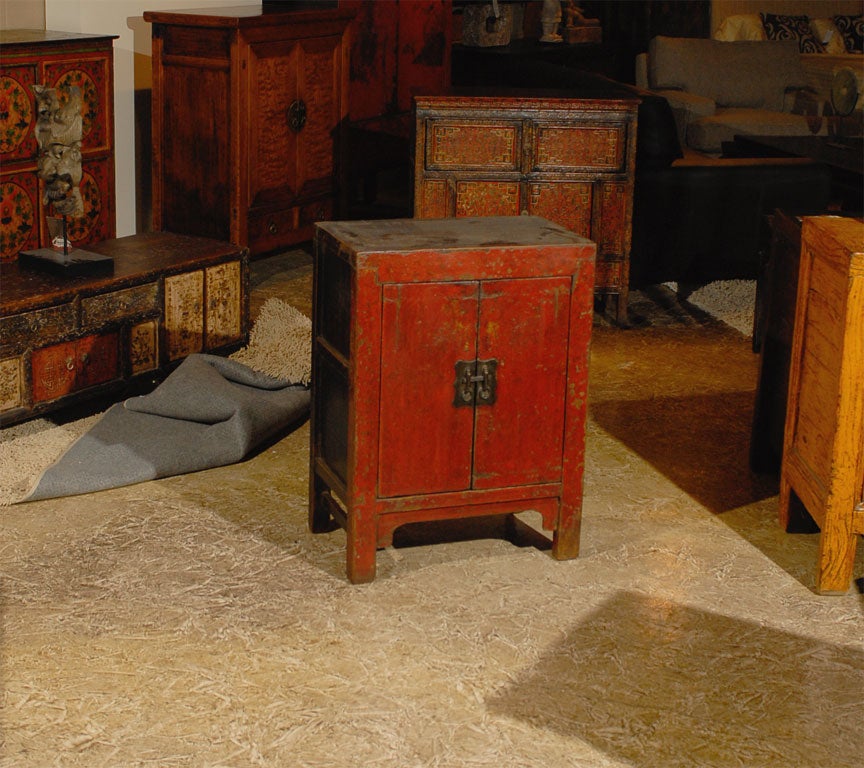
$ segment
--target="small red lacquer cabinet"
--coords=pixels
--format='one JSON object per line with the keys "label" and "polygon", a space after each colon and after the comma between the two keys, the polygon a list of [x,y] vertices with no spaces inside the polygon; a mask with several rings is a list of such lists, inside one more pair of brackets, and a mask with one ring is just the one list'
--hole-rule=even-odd
{"label": "small red lacquer cabinet", "polygon": [[581,510],[589,344],[592,323],[595,244],[539,216],[424,220],[396,220],[320,223],[315,233],[311,447],[310,530],[331,531],[334,520],[347,531],[347,576],[354,583],[374,580],[377,549],[391,544],[394,530],[405,523],[536,510],[541,514],[544,528],[553,531],[552,555],[561,560],[578,555]]}

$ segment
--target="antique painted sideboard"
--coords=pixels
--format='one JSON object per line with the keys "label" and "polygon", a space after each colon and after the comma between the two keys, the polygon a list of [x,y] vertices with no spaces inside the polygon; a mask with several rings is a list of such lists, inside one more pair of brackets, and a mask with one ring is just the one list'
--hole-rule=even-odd
{"label": "antique painted sideboard", "polygon": [[617,297],[616,315],[618,322],[626,323],[635,161],[638,97],[610,84],[610,93],[579,97],[571,93],[546,93],[542,95],[502,91],[467,90],[439,96],[420,96],[415,99],[414,215],[419,218],[516,215],[528,214],[546,217],[597,243],[596,289],[599,294]]}

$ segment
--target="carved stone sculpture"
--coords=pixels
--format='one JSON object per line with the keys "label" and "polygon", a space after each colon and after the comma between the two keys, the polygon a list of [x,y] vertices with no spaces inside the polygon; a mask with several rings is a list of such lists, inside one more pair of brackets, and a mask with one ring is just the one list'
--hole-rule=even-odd
{"label": "carved stone sculpture", "polygon": [[83,129],[82,108],[82,95],[79,87],[71,87],[65,104],[61,104],[57,89],[36,84],[32,86],[36,97],[37,120],[35,130],[39,153],[36,175],[44,182],[43,205],[52,204],[55,214],[62,216],[79,216],[84,212],[79,186],[82,176],[81,142]]}

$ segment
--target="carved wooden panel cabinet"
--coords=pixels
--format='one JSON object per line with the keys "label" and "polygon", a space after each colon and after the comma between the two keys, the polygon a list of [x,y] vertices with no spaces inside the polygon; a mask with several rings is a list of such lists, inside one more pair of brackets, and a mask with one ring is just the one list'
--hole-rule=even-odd
{"label": "carved wooden panel cabinet", "polygon": [[117,35],[93,35],[35,30],[0,30],[0,193],[0,260],[15,260],[20,251],[44,247],[50,243],[46,217],[50,212],[42,203],[41,181],[36,177],[38,150],[34,130],[37,117],[33,84],[57,88],[62,105],[67,100],[70,87],[79,86],[82,94],[82,179],[79,186],[84,206],[84,215],[69,219],[68,235],[74,245],[83,245],[114,237],[116,232],[115,215],[113,99],[113,40]]}
{"label": "carved wooden panel cabinet", "polygon": [[349,42],[347,29],[352,15],[342,10],[268,10],[254,5],[170,12],[146,11],[143,18],[153,23],[153,184],[154,228],[230,241],[259,254],[311,238],[314,221],[333,218],[341,163],[342,125],[348,111]]}
{"label": "carved wooden panel cabinet", "polygon": [[313,319],[310,528],[326,532],[334,519],[348,530],[347,569],[351,582],[366,582],[375,578],[376,549],[390,544],[397,526],[416,521],[511,513],[530,509],[541,513],[545,529],[553,531],[553,555],[560,559],[577,556],[579,546],[589,343],[593,314],[594,244],[539,216],[429,220],[397,220],[321,223],[316,232]]}
{"label": "carved wooden panel cabinet", "polygon": [[246,250],[224,242],[167,233],[154,233],[104,241],[90,246],[89,250],[114,257],[114,275],[95,277],[60,277],[6,262],[2,266],[0,302],[0,423],[18,422],[113,388],[119,390],[128,381],[144,375],[155,380],[185,356],[195,352],[227,351],[240,345],[248,336],[248,263]]}
{"label": "carved wooden panel cabinet", "polygon": [[596,291],[617,296],[617,318],[626,321],[638,98],[620,93],[606,98],[579,98],[462,94],[443,95],[415,97],[416,117],[414,215],[419,218],[528,215],[543,216],[597,243]]}
{"label": "carved wooden panel cabinet", "polygon": [[792,497],[797,497],[820,529],[816,589],[823,593],[843,593],[850,589],[858,537],[864,534],[864,222],[848,217],[819,216],[803,218],[802,240],[780,484],[780,522],[788,529],[795,529],[799,523]]}

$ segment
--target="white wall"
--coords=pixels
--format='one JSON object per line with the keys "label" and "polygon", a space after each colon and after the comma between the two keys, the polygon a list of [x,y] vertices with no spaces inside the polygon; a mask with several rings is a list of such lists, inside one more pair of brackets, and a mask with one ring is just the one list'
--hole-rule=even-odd
{"label": "white wall", "polygon": [[134,234],[136,230],[136,211],[134,101],[136,76],[136,53],[138,62],[139,78],[149,82],[149,72],[144,75],[140,72],[143,62],[145,69],[150,56],[150,25],[143,22],[143,11],[199,7],[261,4],[239,0],[118,0],[45,0],[45,29],[61,31],[119,35],[114,42],[114,93],[117,237]]}
{"label": "white wall", "polygon": [[7,29],[44,29],[44,0],[0,0],[0,28]]}

